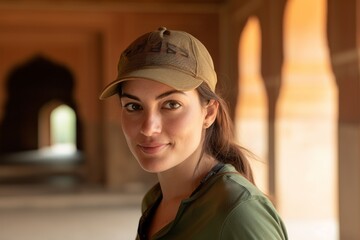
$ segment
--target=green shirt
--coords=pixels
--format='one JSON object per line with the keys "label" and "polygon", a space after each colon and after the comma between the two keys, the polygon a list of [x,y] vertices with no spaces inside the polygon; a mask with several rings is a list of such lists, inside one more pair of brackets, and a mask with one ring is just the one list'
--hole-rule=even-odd
{"label": "green shirt", "polygon": [[[154,235],[151,239],[192,240],[209,240],[213,239],[222,240],[229,240],[233,239],[242,240],[278,240],[287,239],[287,235],[285,227],[277,212],[272,204],[264,195],[261,191],[236,171],[232,165],[226,164],[216,174],[212,176],[205,182],[188,198],[182,201],[176,216],[174,220]],[[137,238],[139,240],[147,239],[146,234],[153,213],[162,197],[161,189],[158,183],[146,194],[143,200],[143,215],[140,219]]]}

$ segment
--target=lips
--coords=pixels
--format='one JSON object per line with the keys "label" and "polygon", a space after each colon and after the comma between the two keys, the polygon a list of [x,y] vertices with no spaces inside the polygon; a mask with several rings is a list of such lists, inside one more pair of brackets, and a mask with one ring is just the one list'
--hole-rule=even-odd
{"label": "lips", "polygon": [[157,143],[152,143],[150,144],[139,144],[138,146],[141,151],[146,154],[154,154],[158,153],[168,146],[169,146],[169,144]]}

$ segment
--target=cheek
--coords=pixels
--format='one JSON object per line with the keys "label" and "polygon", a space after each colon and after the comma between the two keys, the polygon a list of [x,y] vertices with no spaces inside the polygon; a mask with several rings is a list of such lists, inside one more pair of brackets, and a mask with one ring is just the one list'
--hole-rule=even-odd
{"label": "cheek", "polygon": [[136,134],[138,124],[133,120],[126,116],[122,114],[121,117],[121,124],[122,130],[127,140],[129,144],[129,142],[128,140],[132,139]]}
{"label": "cheek", "polygon": [[177,135],[176,136],[180,138],[186,138],[190,136],[193,140],[194,139],[198,138],[196,136],[200,135],[202,131],[203,116],[196,110],[192,109],[190,110],[181,114],[171,119],[168,119],[166,126],[166,132],[172,135],[173,136]]}

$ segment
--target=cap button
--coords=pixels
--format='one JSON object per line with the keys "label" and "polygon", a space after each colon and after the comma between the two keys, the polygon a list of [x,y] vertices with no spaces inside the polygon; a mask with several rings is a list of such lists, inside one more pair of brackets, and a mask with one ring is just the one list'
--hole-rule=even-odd
{"label": "cap button", "polygon": [[164,35],[170,35],[170,31],[166,29],[168,28],[164,27],[161,27],[158,29],[160,33],[161,38],[162,36],[162,39]]}

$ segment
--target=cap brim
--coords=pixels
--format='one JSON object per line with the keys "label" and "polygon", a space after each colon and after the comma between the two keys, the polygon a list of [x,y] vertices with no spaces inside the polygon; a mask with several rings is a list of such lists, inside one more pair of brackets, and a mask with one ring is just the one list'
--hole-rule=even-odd
{"label": "cap brim", "polygon": [[174,69],[155,68],[143,68],[145,69],[140,69],[129,73],[129,74],[122,76],[109,84],[104,89],[101,94],[99,98],[102,100],[114,95],[117,94],[118,86],[121,82],[128,81],[128,80],[145,79],[152,80],[169,86],[177,90],[182,91],[187,91],[192,90],[198,87],[203,81],[203,80],[193,77],[187,73],[182,72]]}

